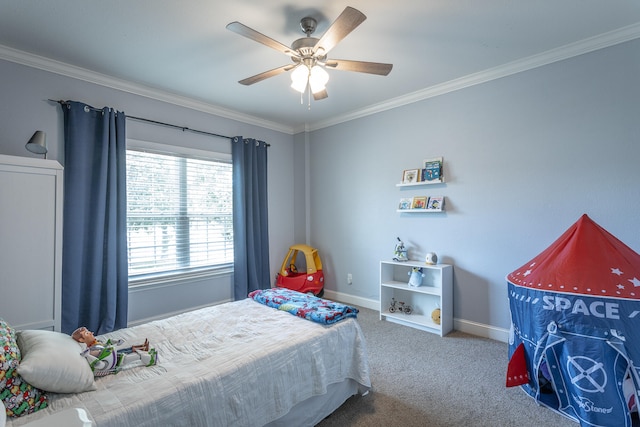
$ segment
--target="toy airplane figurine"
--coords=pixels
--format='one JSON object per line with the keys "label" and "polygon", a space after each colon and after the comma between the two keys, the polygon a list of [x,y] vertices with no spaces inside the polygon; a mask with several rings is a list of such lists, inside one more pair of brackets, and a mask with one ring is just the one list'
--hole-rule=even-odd
{"label": "toy airplane figurine", "polygon": [[404,245],[402,241],[398,236],[397,238],[398,242],[399,242],[395,247],[394,255],[395,255],[393,259],[395,261],[399,261],[404,262],[409,260],[407,254],[407,250]]}

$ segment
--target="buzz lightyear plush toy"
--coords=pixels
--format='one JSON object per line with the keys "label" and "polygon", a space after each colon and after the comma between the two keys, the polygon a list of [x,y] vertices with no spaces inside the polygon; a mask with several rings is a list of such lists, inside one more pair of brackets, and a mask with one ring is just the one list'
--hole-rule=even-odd
{"label": "buzz lightyear plush toy", "polygon": [[123,340],[110,341],[110,339],[105,342],[98,341],[92,332],[85,327],[80,327],[73,332],[71,336],[75,340],[80,344],[81,351],[81,355],[86,358],[95,376],[102,376],[116,373],[125,367],[131,367],[135,365],[151,366],[157,364],[157,354],[155,348],[150,347],[149,341],[145,340],[144,344],[136,345],[129,347],[121,347]]}
{"label": "buzz lightyear plush toy", "polygon": [[412,267],[412,269],[408,274],[410,277],[408,284],[409,286],[413,287],[417,287],[421,286],[424,275],[422,272],[422,268],[420,267]]}

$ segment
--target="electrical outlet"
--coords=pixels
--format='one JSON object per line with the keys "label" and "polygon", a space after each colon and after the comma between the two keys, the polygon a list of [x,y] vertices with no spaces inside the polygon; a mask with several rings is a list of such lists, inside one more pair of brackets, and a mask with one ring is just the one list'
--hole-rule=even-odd
{"label": "electrical outlet", "polygon": [[352,285],[353,281],[352,274],[350,273],[348,273],[347,278],[347,283],[350,285]]}

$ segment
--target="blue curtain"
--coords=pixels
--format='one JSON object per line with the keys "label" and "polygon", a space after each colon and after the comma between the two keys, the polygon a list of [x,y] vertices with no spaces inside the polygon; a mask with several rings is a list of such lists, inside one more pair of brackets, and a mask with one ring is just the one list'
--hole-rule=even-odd
{"label": "blue curtain", "polygon": [[270,288],[268,224],[267,187],[267,149],[268,145],[264,142],[237,136],[232,139],[233,189],[234,262],[234,300],[244,299],[253,290]]}
{"label": "blue curtain", "polygon": [[85,326],[97,335],[119,329],[127,326],[128,295],[128,271],[126,229],[126,167],[125,114],[109,108],[97,109],[82,103],[70,101],[63,103],[65,150],[62,291],[62,331],[69,334],[79,326]]}

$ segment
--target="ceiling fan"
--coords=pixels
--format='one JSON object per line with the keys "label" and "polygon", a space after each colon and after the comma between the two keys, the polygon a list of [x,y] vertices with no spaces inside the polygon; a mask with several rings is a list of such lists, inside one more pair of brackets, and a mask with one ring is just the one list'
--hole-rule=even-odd
{"label": "ceiling fan", "polygon": [[242,85],[250,85],[291,70],[292,87],[300,93],[304,93],[308,87],[315,100],[327,98],[326,84],[329,76],[325,68],[366,73],[387,76],[392,68],[392,64],[336,59],[328,59],[326,54],[367,18],[363,13],[351,7],[347,7],[343,11],[320,38],[311,37],[317,27],[317,20],[311,17],[305,17],[301,19],[300,25],[306,36],[296,40],[289,47],[244,25],[237,21],[229,23],[226,28],[236,33],[281,52],[290,57],[293,63],[260,73],[239,81]]}

